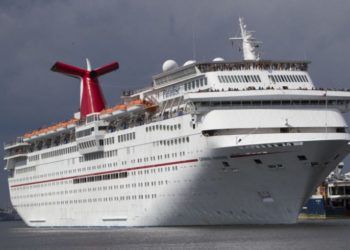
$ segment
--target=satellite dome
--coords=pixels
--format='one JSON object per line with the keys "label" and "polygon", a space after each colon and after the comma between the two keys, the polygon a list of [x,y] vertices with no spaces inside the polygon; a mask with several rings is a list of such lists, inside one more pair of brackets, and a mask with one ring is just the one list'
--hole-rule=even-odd
{"label": "satellite dome", "polygon": [[186,61],[183,65],[184,66],[190,65],[196,63],[196,61],[194,60],[190,60]]}
{"label": "satellite dome", "polygon": [[178,63],[177,65],[176,61],[172,60],[166,60],[163,64],[162,66],[163,72],[166,72],[174,69],[178,67]]}
{"label": "satellite dome", "polygon": [[225,60],[223,58],[219,57],[215,58],[214,57],[213,62],[222,62]]}

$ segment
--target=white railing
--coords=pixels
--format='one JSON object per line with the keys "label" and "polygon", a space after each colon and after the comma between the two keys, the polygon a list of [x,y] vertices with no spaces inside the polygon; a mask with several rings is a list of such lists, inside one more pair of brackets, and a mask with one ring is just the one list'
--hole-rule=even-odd
{"label": "white railing", "polygon": [[23,141],[23,137],[17,137],[16,140],[15,140],[8,142],[4,143],[4,147],[9,147],[17,144],[25,142]]}

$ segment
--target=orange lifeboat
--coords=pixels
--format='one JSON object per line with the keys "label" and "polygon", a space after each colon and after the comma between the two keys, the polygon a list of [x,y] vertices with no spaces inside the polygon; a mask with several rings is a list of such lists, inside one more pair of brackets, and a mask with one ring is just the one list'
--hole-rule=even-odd
{"label": "orange lifeboat", "polygon": [[115,106],[112,109],[112,114],[115,115],[120,115],[124,113],[125,113],[125,112],[127,108],[127,106],[123,104],[119,104]]}
{"label": "orange lifeboat", "polygon": [[108,108],[103,110],[100,112],[100,115],[109,114],[111,113],[113,109],[112,108]]}
{"label": "orange lifeboat", "polygon": [[61,122],[50,126],[45,128],[40,129],[24,134],[23,138],[28,139],[34,137],[34,138],[38,136],[43,136],[43,135],[52,133],[56,131],[61,131],[67,128],[73,127],[77,121],[77,120],[79,120],[74,118],[66,122]]}
{"label": "orange lifeboat", "polygon": [[71,128],[74,127],[74,126],[78,120],[79,119],[73,118],[67,122],[67,128]]}
{"label": "orange lifeboat", "polygon": [[46,134],[48,132],[48,128],[44,128],[39,130],[39,134],[42,135]]}
{"label": "orange lifeboat", "polygon": [[127,106],[127,111],[131,112],[136,111],[142,110],[152,106],[152,104],[144,100],[138,99],[136,100],[130,101]]}
{"label": "orange lifeboat", "polygon": [[106,108],[108,109],[103,109],[100,113],[100,117],[103,118],[105,118],[111,116],[112,110],[112,108]]}
{"label": "orange lifeboat", "polygon": [[32,133],[32,137],[38,137],[40,132],[40,130],[34,130]]}
{"label": "orange lifeboat", "polygon": [[23,137],[23,138],[28,139],[31,137],[32,137],[33,133],[25,133]]}
{"label": "orange lifeboat", "polygon": [[50,127],[46,128],[46,133],[48,134],[53,133],[54,129],[54,126],[48,126]]}
{"label": "orange lifeboat", "polygon": [[61,131],[65,129],[65,122],[60,122],[59,124],[58,122],[56,129],[57,131]]}

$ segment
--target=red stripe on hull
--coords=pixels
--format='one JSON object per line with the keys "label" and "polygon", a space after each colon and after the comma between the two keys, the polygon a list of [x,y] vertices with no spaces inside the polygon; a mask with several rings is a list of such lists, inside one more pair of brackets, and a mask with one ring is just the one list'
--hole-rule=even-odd
{"label": "red stripe on hull", "polygon": [[192,160],[188,160],[172,162],[157,164],[148,165],[130,168],[121,169],[108,171],[92,173],[91,174],[79,175],[67,177],[53,179],[41,181],[27,183],[12,185],[11,188],[23,186],[33,185],[38,184],[51,182],[64,180],[77,178],[86,177],[104,174],[116,173],[121,172],[125,172],[143,169],[159,167],[171,165],[176,164],[183,164],[187,163],[196,162],[199,160],[197,159],[190,159]]}

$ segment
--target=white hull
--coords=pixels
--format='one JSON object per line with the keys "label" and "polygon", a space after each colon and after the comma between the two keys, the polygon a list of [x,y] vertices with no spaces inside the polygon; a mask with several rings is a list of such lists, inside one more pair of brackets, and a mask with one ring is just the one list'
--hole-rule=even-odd
{"label": "white hull", "polygon": [[[128,165],[113,166],[112,162],[123,160],[122,149],[118,149],[120,156],[106,160],[99,160],[88,163],[75,163],[78,167],[100,165],[101,169],[51,178],[43,178],[44,183],[28,186],[38,186],[22,190],[12,187],[21,184],[10,184],[12,201],[18,212],[27,224],[34,227],[49,226],[154,226],[189,225],[252,224],[266,224],[295,223],[300,209],[304,202],[310,195],[314,189],[347,154],[348,142],[348,133],[284,134],[252,135],[243,140],[247,143],[237,145],[236,136],[222,136],[206,137],[198,133],[190,134],[188,143],[174,146],[153,148],[153,144],[140,146],[132,152],[134,157],[158,155],[159,151],[169,154],[169,158],[153,162],[135,163]],[[108,172],[117,170],[128,172],[128,177],[123,179],[104,180],[96,182],[73,184],[71,176]],[[74,167],[70,160],[43,164],[35,171],[53,171],[59,169],[65,170]],[[182,127],[190,120],[189,115],[167,120],[169,122],[182,121]],[[300,155],[306,156],[307,160],[299,160]],[[27,196],[13,199],[20,193]],[[58,181],[49,181],[58,178],[63,178]],[[256,163],[254,159],[259,159],[261,163]],[[169,152],[177,152],[176,156]]]}

